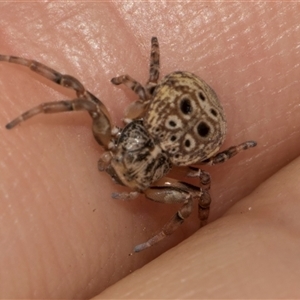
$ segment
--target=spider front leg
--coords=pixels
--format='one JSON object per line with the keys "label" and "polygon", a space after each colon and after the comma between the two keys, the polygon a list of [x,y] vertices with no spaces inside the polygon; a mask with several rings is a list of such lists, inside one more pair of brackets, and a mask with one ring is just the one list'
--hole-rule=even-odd
{"label": "spider front leg", "polygon": [[51,102],[44,103],[29,110],[18,117],[6,125],[6,129],[11,129],[20,123],[40,113],[55,113],[69,111],[85,110],[89,113],[93,120],[93,128],[92,128],[94,136],[98,143],[106,149],[110,149],[111,145],[111,137],[112,127],[109,114],[103,103],[92,94],[86,90],[84,86],[75,78],[69,75],[64,75],[36,61],[14,56],[0,55],[0,61],[4,61],[21,65],[28,67],[29,69],[54,82],[65,87],[70,88],[76,91],[77,97],[76,99],[70,100]]}
{"label": "spider front leg", "polygon": [[140,99],[128,106],[125,112],[125,118],[132,120],[133,119],[138,119],[143,117],[147,110],[150,102],[159,77],[160,64],[159,57],[160,59],[159,50],[159,46],[157,37],[152,37],[151,42],[150,64],[149,73],[149,78],[145,87],[137,81],[128,75],[123,75],[116,77],[112,78],[111,81],[114,85],[118,85],[123,84],[129,88],[133,91],[139,96]]}
{"label": "spider front leg", "polygon": [[65,87],[70,88],[76,91],[78,97],[82,96],[86,91],[83,85],[75,78],[69,75],[65,75],[60,73],[53,69],[52,69],[45,65],[34,60],[27,59],[20,57],[5,55],[0,55],[0,61],[3,61],[16,64],[22,65],[28,67],[29,69],[54,82]]}
{"label": "spider front leg", "polygon": [[178,181],[174,179],[164,178],[160,180],[153,186],[144,191],[145,196],[149,199],[157,202],[171,204],[178,203],[182,203],[183,205],[179,211],[173,216],[169,222],[165,224],[160,232],[144,243],[138,245],[134,248],[134,252],[139,252],[148,248],[159,242],[167,236],[172,234],[183,222],[191,214],[194,200],[202,201],[202,191],[197,187],[187,183]]}

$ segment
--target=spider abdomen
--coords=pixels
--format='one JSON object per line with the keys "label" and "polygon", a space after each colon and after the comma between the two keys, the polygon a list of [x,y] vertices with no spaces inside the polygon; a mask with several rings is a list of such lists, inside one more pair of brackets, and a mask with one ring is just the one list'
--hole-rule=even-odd
{"label": "spider abdomen", "polygon": [[150,135],[159,142],[162,149],[168,153],[172,164],[180,166],[189,165],[206,159],[215,154],[219,149],[224,139],[226,131],[226,122],[223,109],[215,93],[204,81],[193,74],[188,72],[174,72],[163,78],[156,88],[148,110],[144,119],[145,126]]}

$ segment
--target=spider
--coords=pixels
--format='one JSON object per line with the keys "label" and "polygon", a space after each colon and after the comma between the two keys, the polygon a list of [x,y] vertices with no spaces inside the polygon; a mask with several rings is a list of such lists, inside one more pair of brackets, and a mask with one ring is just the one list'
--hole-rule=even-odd
{"label": "spider", "polygon": [[[147,241],[136,246],[133,252],[138,252],[150,247],[174,232],[192,212],[193,204],[196,200],[198,204],[198,214],[201,227],[207,223],[211,200],[209,192],[211,182],[209,173],[195,166],[200,164],[213,165],[224,162],[242,151],[256,146],[256,142],[248,141],[218,153],[226,135],[226,122],[223,109],[213,89],[201,79],[192,73],[179,71],[171,73],[159,81],[160,65],[159,43],[157,37],[152,37],[151,45],[149,79],[144,86],[128,75],[124,75],[113,78],[111,82],[115,85],[123,84],[134,91],[140,97],[125,110],[124,128],[119,128],[113,125],[108,111],[102,102],[86,89],[80,81],[69,75],[64,75],[36,61],[14,56],[0,55],[0,60],[25,66],[33,71],[54,82],[67,88],[73,89],[76,93],[76,97],[72,100],[43,103],[27,111],[6,125],[6,129],[11,129],[20,123],[40,113],[53,113],[84,110],[88,112],[92,119],[92,131],[95,139],[105,150],[98,163],[98,170],[107,172],[112,178],[115,183],[129,187],[133,191],[124,193],[113,193],[111,197],[122,199],[134,198],[141,193],[148,199],[162,203],[179,203],[183,205],[177,212],[163,227],[159,232]],[[173,166],[180,166],[187,177],[196,177],[200,181],[198,186],[166,177]]]}

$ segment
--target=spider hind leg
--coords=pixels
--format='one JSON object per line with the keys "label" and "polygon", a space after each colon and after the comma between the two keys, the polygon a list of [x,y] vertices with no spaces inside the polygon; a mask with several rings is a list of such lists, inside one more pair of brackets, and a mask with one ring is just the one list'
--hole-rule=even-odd
{"label": "spider hind leg", "polygon": [[157,84],[159,78],[160,68],[160,60],[158,39],[156,37],[152,37],[151,42],[150,62],[149,71],[149,77],[146,85],[144,86],[140,83],[128,75],[123,75],[116,77],[112,78],[111,81],[114,85],[118,85],[123,84],[129,88],[137,94],[139,98],[138,100],[128,106],[125,112],[125,118],[130,120],[142,118],[145,114],[152,98],[153,93]]}

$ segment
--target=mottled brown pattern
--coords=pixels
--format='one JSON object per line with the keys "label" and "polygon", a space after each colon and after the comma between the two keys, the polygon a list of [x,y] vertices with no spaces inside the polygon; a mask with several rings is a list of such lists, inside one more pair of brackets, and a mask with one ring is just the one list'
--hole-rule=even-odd
{"label": "mottled brown pattern", "polygon": [[[125,114],[126,126],[122,129],[113,126],[108,111],[101,101],[86,89],[80,81],[69,75],[64,75],[36,61],[14,56],[0,55],[0,60],[25,66],[44,77],[67,88],[73,89],[76,93],[76,97],[72,100],[43,103],[27,111],[6,125],[6,129],[11,129],[20,123],[40,113],[53,113],[82,110],[88,112],[92,119],[93,124],[92,131],[96,140],[105,150],[98,163],[98,171],[106,171],[117,184],[125,185],[133,190],[128,193],[113,193],[112,198],[131,199],[142,193],[150,200],[163,203],[181,203],[182,206],[169,222],[164,225],[160,232],[145,242],[136,246],[133,251],[138,252],[150,247],[174,232],[191,213],[195,200],[198,204],[198,213],[201,227],[207,223],[211,200],[209,192],[210,188],[210,175],[199,168],[189,167],[196,163],[213,165],[227,160],[244,150],[256,146],[256,142],[250,141],[231,147],[223,152],[217,153],[225,137],[226,131],[226,123],[223,110],[214,91],[201,79],[189,72],[175,72],[168,75],[159,82],[160,66],[160,57],[158,39],[153,36],[151,43],[149,78],[145,86],[127,75],[122,75],[114,78],[110,81],[115,85],[124,84],[138,95],[139,99],[128,107]],[[197,177],[199,181],[199,187],[180,181],[166,177],[173,165],[181,166],[187,177]]]}
{"label": "mottled brown pattern", "polygon": [[[219,149],[225,137],[226,131],[226,123],[223,109],[214,91],[202,80],[192,73],[186,72],[175,72],[168,75],[159,83],[154,92],[153,99],[145,116],[144,121],[145,126],[152,137],[158,140],[163,150],[169,153],[171,162],[175,165],[182,166],[198,163],[214,155]],[[205,130],[197,131],[199,124],[203,129],[207,128],[208,133],[205,135]],[[184,110],[187,104],[189,107],[188,111]]]}

